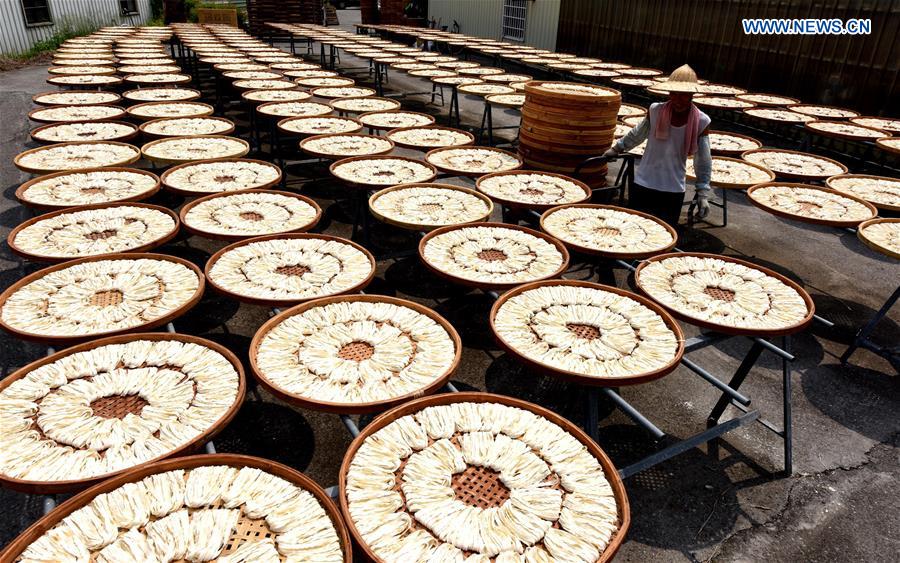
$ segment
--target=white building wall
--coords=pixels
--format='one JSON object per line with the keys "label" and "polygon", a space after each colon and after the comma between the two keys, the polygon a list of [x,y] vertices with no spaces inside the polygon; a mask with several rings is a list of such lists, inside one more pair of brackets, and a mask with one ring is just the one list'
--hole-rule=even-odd
{"label": "white building wall", "polygon": [[[503,0],[428,0],[428,17],[440,21],[440,25],[446,25],[450,30],[455,19],[460,25],[460,30],[463,34],[498,40],[502,39],[502,22]],[[528,4],[524,44],[543,49],[555,50],[560,6],[561,0],[530,0]]]}
{"label": "white building wall", "polygon": [[28,50],[34,43],[51,37],[67,28],[81,28],[87,26],[96,28],[113,25],[143,25],[151,18],[150,0],[137,0],[138,14],[133,16],[120,16],[120,4],[118,0],[48,0],[53,24],[28,27],[25,23],[22,6],[19,0],[0,0],[0,54],[17,54]]}

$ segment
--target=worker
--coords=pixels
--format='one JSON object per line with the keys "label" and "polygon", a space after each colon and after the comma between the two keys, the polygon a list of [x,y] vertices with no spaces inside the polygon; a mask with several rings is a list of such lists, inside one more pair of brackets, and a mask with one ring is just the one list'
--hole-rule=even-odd
{"label": "worker", "polygon": [[702,219],[708,215],[712,161],[707,128],[712,120],[692,103],[693,94],[698,91],[697,75],[689,65],[683,65],[672,73],[667,80],[654,87],[668,92],[669,101],[652,104],[646,117],[603,155],[609,158],[613,158],[636,147],[646,139],[647,144],[629,193],[629,207],[651,214],[677,229],[685,192],[685,173],[687,158],[693,156],[696,176],[695,191],[696,216]]}

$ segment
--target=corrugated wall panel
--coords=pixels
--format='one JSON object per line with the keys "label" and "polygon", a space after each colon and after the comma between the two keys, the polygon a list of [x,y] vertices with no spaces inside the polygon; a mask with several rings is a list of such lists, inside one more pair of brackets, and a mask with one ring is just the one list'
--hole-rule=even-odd
{"label": "corrugated wall panel", "polygon": [[[657,0],[563,0],[560,8],[557,50],[670,70],[688,61],[702,77],[739,86],[797,97],[809,102],[848,106],[869,113],[900,115],[900,6],[900,0],[701,0],[691,2],[661,2]],[[753,36],[744,34],[741,25],[742,18],[870,18],[873,32],[867,36]]]}
{"label": "corrugated wall panel", "polygon": [[9,54],[20,53],[27,50],[36,42],[47,39],[68,28],[97,27],[113,25],[141,25],[147,22],[151,15],[150,0],[137,0],[138,14],[133,16],[120,16],[120,0],[50,0],[49,4],[54,25],[26,27],[19,0],[0,0],[0,53]]}
{"label": "corrugated wall panel", "polygon": [[[454,19],[459,23],[461,33],[468,35],[501,40],[503,0],[428,0],[428,18],[438,20],[442,26],[446,26],[451,30]],[[529,2],[526,24],[525,44],[545,49],[555,49],[560,0],[537,0]]]}

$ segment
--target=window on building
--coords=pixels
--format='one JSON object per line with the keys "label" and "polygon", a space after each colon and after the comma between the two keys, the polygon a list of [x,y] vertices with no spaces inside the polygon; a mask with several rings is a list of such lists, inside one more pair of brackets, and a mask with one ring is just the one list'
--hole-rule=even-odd
{"label": "window on building", "polygon": [[21,0],[25,22],[27,26],[32,26],[52,24],[52,19],[49,6],[49,0]]}
{"label": "window on building", "polygon": [[120,0],[120,4],[121,10],[122,15],[131,15],[138,14],[139,12],[137,4],[137,0]]}
{"label": "window on building", "polygon": [[528,0],[504,0],[503,5],[503,26],[502,33],[503,39],[519,41],[524,41]]}

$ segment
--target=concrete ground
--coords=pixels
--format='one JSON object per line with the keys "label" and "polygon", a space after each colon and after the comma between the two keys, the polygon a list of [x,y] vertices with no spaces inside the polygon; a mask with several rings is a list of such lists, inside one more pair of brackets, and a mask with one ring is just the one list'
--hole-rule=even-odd
{"label": "concrete ground", "polygon": [[[631,504],[632,526],[618,557],[620,561],[892,561],[900,550],[900,513],[895,486],[900,476],[900,399],[896,369],[868,351],[857,352],[845,368],[838,361],[857,328],[867,320],[895,288],[900,278],[898,263],[866,249],[851,233],[778,219],[749,204],[742,194],[732,194],[728,227],[688,229],[678,246],[685,250],[709,251],[740,257],[774,268],[801,283],[812,295],[819,314],[837,323],[833,330],[815,326],[793,338],[794,475],[777,474],[782,466],[781,441],[757,424],[728,433],[717,448],[700,447],[636,475],[625,482]],[[501,393],[542,404],[578,422],[582,416],[582,392],[577,386],[531,373],[494,347],[487,324],[488,297],[447,284],[431,275],[414,258],[380,261],[376,279],[367,291],[412,299],[433,307],[455,325],[465,345],[460,369],[453,379],[458,387]],[[350,438],[337,416],[291,407],[263,393],[262,402],[248,398],[237,417],[215,441],[218,451],[244,453],[277,460],[303,471],[325,487],[336,483],[339,465]],[[31,146],[27,116],[33,94],[46,89],[46,67],[32,67],[0,74],[0,187],[0,235],[32,215],[14,199],[14,190],[29,177],[12,166],[12,157]],[[683,367],[657,382],[622,389],[622,395],[675,440],[700,431],[718,395],[712,387]],[[250,338],[268,317],[268,310],[223,299],[210,290],[195,309],[175,322],[176,330],[223,342],[245,361]],[[313,166],[289,166],[289,186],[317,199],[325,211],[320,231],[349,237],[348,206],[341,200],[347,191]],[[601,403],[600,444],[620,468],[654,450],[646,434],[606,402]],[[769,420],[781,421],[781,367],[773,356],[764,354],[742,389],[754,399],[754,406]],[[41,498],[0,489],[0,544],[5,544],[41,515]],[[750,345],[739,338],[690,354],[694,361],[727,380]],[[0,334],[3,376],[45,354],[45,348]],[[0,290],[39,267],[22,261],[4,243],[0,251]],[[221,244],[192,237],[189,248],[177,240],[158,250],[188,258],[201,266]],[[374,240],[390,248],[411,248],[415,240],[407,234],[377,224]],[[900,343],[900,310],[894,310],[873,335],[881,343]],[[395,92],[423,90],[427,83],[391,72],[388,89]],[[424,105],[422,96],[404,99],[405,106],[446,118],[447,106]],[[477,126],[481,116],[481,103],[462,100],[463,124]],[[177,208],[184,200],[163,192],[152,201]],[[624,269],[613,271],[619,287],[631,286]],[[497,113],[495,125],[514,124],[514,118]],[[782,138],[765,138],[767,145],[789,148]],[[341,12],[344,26],[359,12]],[[343,67],[359,66],[361,62],[344,57]],[[585,277],[589,272],[573,272],[567,277]],[[697,330],[683,324],[688,336]],[[242,124],[243,115],[228,114]]]}

